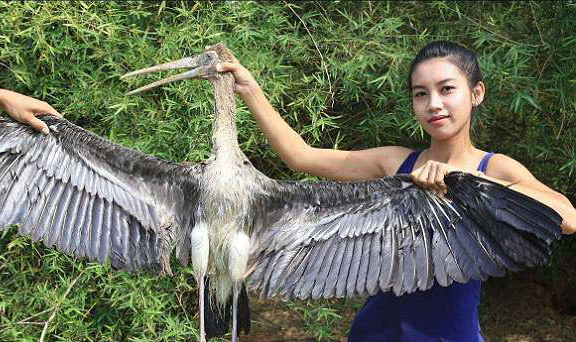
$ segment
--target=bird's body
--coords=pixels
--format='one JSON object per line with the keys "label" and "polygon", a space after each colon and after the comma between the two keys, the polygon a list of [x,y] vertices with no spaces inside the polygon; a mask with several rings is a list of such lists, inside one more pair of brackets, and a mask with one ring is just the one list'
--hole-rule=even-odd
{"label": "bird's body", "polygon": [[113,268],[134,271],[142,269],[171,274],[169,262],[173,248],[182,265],[191,263],[199,286],[200,316],[200,340],[204,342],[204,278],[208,275],[214,307],[222,309],[232,296],[233,308],[232,340],[237,341],[237,300],[242,284],[249,273],[248,289],[259,290],[262,297],[281,295],[287,298],[322,298],[362,296],[382,291],[393,291],[396,295],[429,289],[436,280],[442,286],[471,279],[480,280],[548,262],[551,242],[560,236],[560,216],[551,209],[528,197],[492,182],[462,173],[452,173],[444,178],[449,190],[444,199],[413,184],[407,174],[361,182],[294,182],[273,180],[256,170],[240,149],[237,139],[232,75],[215,73],[214,65],[221,60],[231,60],[231,53],[222,45],[218,45],[202,54],[130,74],[185,67],[201,67],[141,88],[146,89],[171,81],[199,76],[209,79],[213,85],[215,98],[213,149],[209,159],[194,165],[182,165],[147,156],[104,140],[62,119],[45,117],[52,134],[44,136],[14,121],[0,118],[0,230],[7,224],[20,224],[19,232],[72,255],[102,262],[109,261]]}
{"label": "bird's body", "polygon": [[[232,281],[230,269],[243,268],[238,272],[245,273],[246,269],[240,265],[229,265],[230,250],[233,239],[239,232],[250,234],[249,214],[252,209],[252,195],[259,186],[254,180],[255,171],[250,164],[246,165],[237,157],[232,164],[217,157],[213,162],[207,164],[205,170],[205,186],[201,195],[202,206],[199,210],[201,222],[196,224],[205,224],[208,230],[209,248],[210,252],[207,272],[213,280],[213,286],[219,286],[216,290],[218,304],[224,305],[229,296],[229,292],[232,288]],[[247,256],[250,250],[245,250]]]}
{"label": "bird's body", "polygon": [[[231,249],[237,249],[236,244],[244,242],[235,240],[239,233],[248,236],[251,232],[250,219],[253,208],[255,195],[262,192],[262,184],[266,177],[254,168],[248,159],[238,146],[235,126],[234,95],[232,91],[233,80],[231,75],[226,75],[221,79],[213,83],[217,95],[215,113],[215,124],[212,141],[213,147],[212,155],[202,165],[202,174],[197,215],[196,225],[203,225],[207,228],[208,240],[201,243],[208,243],[208,258],[205,273],[212,279],[211,284],[217,305],[221,306],[225,305],[235,282],[242,281],[246,270],[246,264],[250,250],[243,245],[241,256],[236,253],[231,253]],[[190,250],[191,255],[195,256],[196,250]]]}

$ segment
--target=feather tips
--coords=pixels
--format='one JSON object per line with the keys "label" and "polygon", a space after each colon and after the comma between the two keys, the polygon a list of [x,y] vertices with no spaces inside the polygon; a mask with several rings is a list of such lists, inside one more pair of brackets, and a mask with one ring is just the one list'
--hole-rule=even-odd
{"label": "feather tips", "polygon": [[[173,193],[181,183],[175,171],[184,168],[178,165],[145,156],[106,141],[73,125],[62,119],[46,116],[41,117],[51,128],[51,135],[42,135],[25,126],[6,118],[0,118],[0,230],[8,224],[20,224],[19,234],[30,234],[33,240],[42,240],[46,246],[56,248],[68,254],[101,262],[110,260],[115,269],[127,268],[132,271],[144,268],[163,272],[166,249],[165,245],[170,245],[171,234],[161,234],[164,238],[159,240],[157,232],[181,220],[182,212],[171,210],[176,207],[180,210],[197,205],[197,201],[185,204],[184,197]],[[197,200],[195,179],[185,181],[192,185],[190,195]],[[169,184],[161,175],[177,180]],[[124,162],[129,158],[133,164],[129,165]]]}
{"label": "feather tips", "polygon": [[[349,183],[320,182],[316,183],[277,182],[258,204],[267,215],[257,218],[262,222],[255,232],[262,235],[262,243],[252,256],[257,267],[249,283],[250,289],[260,289],[263,297],[279,293],[285,297],[312,298],[346,297],[371,294],[392,289],[397,295],[430,288],[435,280],[444,287],[454,282],[465,282],[470,279],[483,280],[490,276],[502,276],[506,270],[516,271],[524,267],[548,262],[549,243],[559,236],[561,221],[556,213],[530,198],[494,183],[461,173],[452,173],[444,179],[450,188],[446,198],[440,198],[412,184],[406,176],[395,176],[372,181]],[[272,282],[273,291],[264,291]]]}

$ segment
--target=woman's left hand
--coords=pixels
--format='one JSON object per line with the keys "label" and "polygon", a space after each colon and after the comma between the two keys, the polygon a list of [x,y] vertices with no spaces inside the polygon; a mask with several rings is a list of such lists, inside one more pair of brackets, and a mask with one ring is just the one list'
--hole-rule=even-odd
{"label": "woman's left hand", "polygon": [[12,118],[22,123],[27,124],[39,131],[45,134],[49,134],[48,126],[41,120],[35,117],[36,115],[43,114],[50,114],[58,117],[62,117],[62,115],[46,102],[30,97],[11,91],[4,89],[0,89],[0,109],[4,109]]}
{"label": "woman's left hand", "polygon": [[443,196],[447,191],[447,187],[444,181],[444,176],[450,172],[457,171],[468,172],[445,163],[429,160],[421,167],[413,171],[410,175],[413,182],[420,186],[433,191],[440,196]]}
{"label": "woman's left hand", "polygon": [[568,221],[565,219],[564,219],[561,226],[562,230],[564,234],[572,234],[576,233],[576,222],[572,221]]}

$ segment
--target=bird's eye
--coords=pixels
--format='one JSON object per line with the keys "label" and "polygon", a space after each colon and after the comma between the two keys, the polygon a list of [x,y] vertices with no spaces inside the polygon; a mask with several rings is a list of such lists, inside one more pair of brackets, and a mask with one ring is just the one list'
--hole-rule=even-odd
{"label": "bird's eye", "polygon": [[210,64],[213,60],[214,58],[212,54],[208,53],[202,55],[200,62],[201,64],[205,65]]}

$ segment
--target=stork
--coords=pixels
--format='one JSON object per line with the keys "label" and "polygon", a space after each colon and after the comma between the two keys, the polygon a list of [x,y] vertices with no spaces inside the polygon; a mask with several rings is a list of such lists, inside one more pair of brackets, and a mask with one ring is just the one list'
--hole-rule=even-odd
{"label": "stork", "polygon": [[[232,341],[238,341],[238,298],[244,283],[265,298],[278,295],[288,299],[347,297],[372,295],[379,291],[393,291],[397,295],[430,288],[435,280],[443,286],[472,279],[479,280],[549,262],[551,241],[560,237],[561,217],[550,208],[522,194],[487,180],[457,171],[446,176],[447,194],[441,197],[414,184],[406,174],[359,182],[306,182],[273,180],[255,169],[239,147],[237,138],[232,74],[215,72],[215,64],[232,59],[232,53],[221,43],[196,56],[129,73],[123,77],[185,67],[190,70],[137,89],[134,93],[179,80],[197,78],[210,80],[214,88],[213,150],[209,159],[193,165],[184,165],[151,157],[105,140],[63,119],[49,116],[42,117],[50,129],[50,135],[43,135],[26,126],[6,118],[0,118],[0,230],[10,224],[19,224],[19,233],[70,255],[103,263],[108,261],[114,269],[133,272],[142,269],[161,274],[171,274],[169,259],[173,249],[182,265],[191,264],[198,284],[200,315],[200,341],[206,341],[204,315],[205,306],[221,308],[232,298]],[[211,278],[205,295],[205,276]]]}

